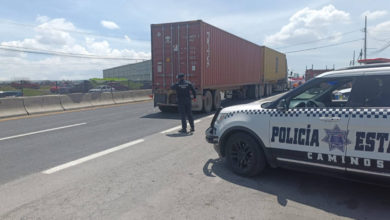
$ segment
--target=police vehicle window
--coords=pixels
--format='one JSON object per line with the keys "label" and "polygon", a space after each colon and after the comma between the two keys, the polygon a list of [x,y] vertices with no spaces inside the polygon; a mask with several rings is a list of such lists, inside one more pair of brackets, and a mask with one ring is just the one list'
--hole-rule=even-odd
{"label": "police vehicle window", "polygon": [[290,99],[289,108],[315,107],[343,107],[347,105],[352,88],[352,79],[329,79],[315,84],[301,93]]}
{"label": "police vehicle window", "polygon": [[357,82],[356,89],[353,94],[351,98],[351,105],[354,107],[390,107],[390,76],[368,76],[361,79]]}

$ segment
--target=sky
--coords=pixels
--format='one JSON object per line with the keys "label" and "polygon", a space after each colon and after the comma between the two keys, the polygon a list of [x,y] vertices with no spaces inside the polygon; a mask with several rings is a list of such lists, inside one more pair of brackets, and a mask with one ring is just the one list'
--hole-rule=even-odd
{"label": "sky", "polygon": [[286,54],[289,72],[304,74],[306,68],[322,69],[329,68],[342,68],[350,65],[355,51],[355,61],[363,48],[364,28],[364,17],[367,16],[367,58],[390,57],[390,5],[387,0],[345,0],[341,1],[323,0],[311,1],[299,0],[295,1],[285,0],[247,0],[239,1],[223,0],[153,1],[113,0],[109,1],[95,0],[36,0],[32,1],[20,0],[0,0],[0,81],[27,79],[32,80],[53,80],[101,78],[103,69],[150,59],[151,55],[150,24],[194,20],[199,19],[257,44],[275,49]]}

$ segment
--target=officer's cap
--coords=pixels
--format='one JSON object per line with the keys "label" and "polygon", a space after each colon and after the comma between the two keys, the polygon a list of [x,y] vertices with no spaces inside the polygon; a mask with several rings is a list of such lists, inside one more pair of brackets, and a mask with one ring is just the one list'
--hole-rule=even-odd
{"label": "officer's cap", "polygon": [[177,77],[180,78],[184,78],[184,73],[179,73]]}

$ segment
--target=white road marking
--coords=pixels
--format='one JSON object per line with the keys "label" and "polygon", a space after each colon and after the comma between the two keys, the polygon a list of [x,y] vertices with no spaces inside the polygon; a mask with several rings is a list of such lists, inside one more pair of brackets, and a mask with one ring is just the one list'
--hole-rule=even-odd
{"label": "white road marking", "polygon": [[44,174],[52,174],[54,173],[68,168],[97,158],[129,147],[135,145],[139,143],[144,142],[144,139],[137,139],[139,140],[132,141],[115,147],[96,153],[90,155],[73,161],[54,167],[44,171],[41,172]]}
{"label": "white road marking", "polygon": [[0,141],[11,139],[27,136],[28,136],[41,133],[53,131],[62,129],[74,127],[84,125],[88,123],[81,123],[77,124],[70,125],[54,128],[48,129],[32,132],[27,133],[23,134],[16,135],[2,138],[0,138]]}
{"label": "white road marking", "polygon": [[205,118],[213,118],[214,116],[214,114],[210,115]]}
{"label": "white road marking", "polygon": [[[177,126],[163,131],[161,132],[159,133],[163,134],[171,132],[177,130],[181,128],[181,126]],[[201,119],[199,119],[197,120],[194,121],[195,124],[201,122]],[[188,122],[187,125],[189,126]]]}

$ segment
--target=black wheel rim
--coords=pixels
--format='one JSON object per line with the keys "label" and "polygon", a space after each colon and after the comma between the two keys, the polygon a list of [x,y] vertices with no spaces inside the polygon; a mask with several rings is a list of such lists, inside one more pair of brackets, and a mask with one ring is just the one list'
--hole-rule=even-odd
{"label": "black wheel rim", "polygon": [[252,148],[246,141],[240,140],[238,140],[233,143],[231,150],[231,159],[233,163],[232,165],[240,170],[245,171],[249,169],[253,163],[253,155],[254,153]]}

